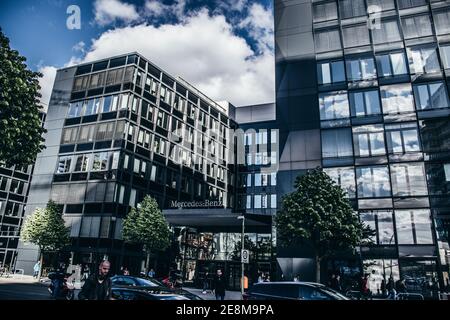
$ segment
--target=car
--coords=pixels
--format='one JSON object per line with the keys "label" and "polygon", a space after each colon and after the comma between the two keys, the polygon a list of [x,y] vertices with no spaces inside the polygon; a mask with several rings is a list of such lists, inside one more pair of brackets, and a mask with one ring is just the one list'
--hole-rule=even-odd
{"label": "car", "polygon": [[151,278],[144,278],[131,276],[119,275],[111,277],[112,285],[113,289],[125,288],[138,290],[145,291],[151,294],[160,294],[164,295],[169,294],[186,297],[189,300],[204,300],[196,295],[186,290],[180,288],[176,288],[172,289],[167,287],[162,283],[155,279]]}
{"label": "car", "polygon": [[287,282],[263,282],[254,284],[244,296],[244,300],[351,300],[338,292],[319,283],[307,282]]}
{"label": "car", "polygon": [[170,292],[150,293],[149,291],[136,289],[126,288],[113,287],[111,296],[113,300],[134,300],[132,301],[141,300],[190,300],[189,298],[183,295],[177,294]]}

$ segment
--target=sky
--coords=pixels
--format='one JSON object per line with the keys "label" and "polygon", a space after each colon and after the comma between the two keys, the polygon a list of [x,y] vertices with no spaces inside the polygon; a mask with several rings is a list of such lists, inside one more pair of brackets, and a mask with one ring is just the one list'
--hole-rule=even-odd
{"label": "sky", "polygon": [[[275,98],[274,87],[274,33],[272,0],[170,0],[0,0],[0,27],[9,39],[11,47],[27,58],[28,67],[43,74],[41,85],[42,103],[48,103],[57,69],[125,53],[137,51],[173,76],[181,76],[215,101],[227,100],[236,106],[273,102]],[[80,21],[78,30],[72,5],[79,7]]]}

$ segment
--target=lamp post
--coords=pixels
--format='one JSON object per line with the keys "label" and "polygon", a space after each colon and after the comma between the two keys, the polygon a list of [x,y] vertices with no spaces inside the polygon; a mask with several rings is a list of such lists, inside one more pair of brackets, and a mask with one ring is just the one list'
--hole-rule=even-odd
{"label": "lamp post", "polygon": [[244,238],[245,232],[244,234],[245,228],[245,217],[243,214],[242,216],[238,216],[237,219],[242,220],[242,224],[241,243],[241,298],[243,301],[244,289],[244,263],[242,255],[242,253],[244,249]]}

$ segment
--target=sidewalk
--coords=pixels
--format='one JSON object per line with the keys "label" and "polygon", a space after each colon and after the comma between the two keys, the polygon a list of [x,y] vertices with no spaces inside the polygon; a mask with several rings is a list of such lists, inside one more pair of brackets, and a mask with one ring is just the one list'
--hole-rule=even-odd
{"label": "sidewalk", "polygon": [[[205,300],[216,300],[215,296],[212,292],[208,290],[206,295],[202,293],[202,289],[190,288],[184,287],[183,289],[192,293],[196,295]],[[225,298],[225,300],[241,300],[241,295],[240,291],[226,291]]]}

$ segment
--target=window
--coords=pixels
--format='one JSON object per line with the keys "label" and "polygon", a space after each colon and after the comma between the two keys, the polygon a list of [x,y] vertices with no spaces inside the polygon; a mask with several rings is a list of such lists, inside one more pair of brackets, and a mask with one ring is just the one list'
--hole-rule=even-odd
{"label": "window", "polygon": [[96,139],[97,141],[104,140],[110,140],[113,138],[114,128],[115,122],[109,122],[105,123],[100,123],[98,126],[97,132],[96,135]]}
{"label": "window", "polygon": [[349,198],[356,198],[355,173],[353,167],[342,167],[340,168],[325,168],[324,171],[331,179],[345,191],[346,191]]}
{"label": "window", "polygon": [[323,52],[341,49],[341,45],[340,34],[338,29],[333,30],[317,31],[314,36],[315,43],[315,47],[317,52]]}
{"label": "window", "polygon": [[270,208],[275,209],[277,208],[277,195],[275,194],[271,194],[270,197]]}
{"label": "window", "polygon": [[389,179],[388,166],[376,166],[374,167],[360,167],[356,168],[358,198],[386,197],[388,197],[391,195],[391,191]]}
{"label": "window", "polygon": [[89,75],[85,76],[75,78],[74,83],[73,91],[77,91],[86,90],[88,85],[89,77]]}
{"label": "window", "polygon": [[395,9],[395,7],[394,0],[367,0],[368,7],[373,6],[377,6],[383,11],[388,10]]}
{"label": "window", "polygon": [[157,118],[157,123],[156,123],[158,126],[167,130],[168,129],[169,115],[166,113],[162,111],[158,111]]}
{"label": "window", "polygon": [[132,66],[130,66],[125,69],[124,82],[132,82],[133,80],[136,68]]}
{"label": "window", "polygon": [[345,74],[344,65],[343,61],[335,61],[331,62],[318,63],[317,68],[318,78],[319,84],[328,84],[341,82],[345,81]]}
{"label": "window", "polygon": [[170,105],[172,105],[173,93],[173,92],[166,88],[167,87],[161,86],[160,95],[160,100]]}
{"label": "window", "polygon": [[131,207],[134,207],[136,203],[137,190],[135,189],[131,189],[130,195],[129,204]]}
{"label": "window", "polygon": [[101,152],[103,153],[98,153],[94,154],[92,171],[104,171],[108,169],[107,165],[108,161],[108,153],[106,152]]}
{"label": "window", "polygon": [[348,127],[343,129],[322,130],[322,157],[326,158],[351,157],[353,155],[351,135],[351,131]]}
{"label": "window", "polygon": [[262,199],[261,200],[261,195],[255,195],[254,198],[254,208],[257,209],[261,209]]}
{"label": "window", "polygon": [[366,125],[368,126],[353,127],[353,137],[355,153],[355,156],[362,157],[379,156],[385,154],[385,145],[384,140],[383,125]]}
{"label": "window", "polygon": [[414,85],[414,93],[416,105],[419,110],[431,109],[446,108],[450,106],[448,95],[445,84],[442,82],[437,82],[435,83],[429,83],[417,85]]}
{"label": "window", "polygon": [[138,97],[134,96],[133,95],[130,99],[131,107],[131,111],[135,113],[139,113],[138,112],[140,101],[140,99]]}
{"label": "window", "polygon": [[124,70],[123,68],[119,68],[121,69],[117,69],[108,71],[108,73],[106,81],[106,86],[114,85],[122,82],[122,81]]}
{"label": "window", "polygon": [[270,185],[272,186],[276,186],[277,184],[277,174],[278,173],[274,172],[270,174]]}
{"label": "window", "polygon": [[251,209],[252,207],[252,197],[251,195],[247,195],[246,198],[246,209]]}
{"label": "window", "polygon": [[68,118],[79,117],[81,116],[83,107],[83,103],[82,101],[78,101],[80,102],[70,103],[69,107]]}
{"label": "window", "polygon": [[394,245],[395,243],[394,233],[393,218],[393,211],[365,211],[360,213],[360,218],[362,222],[376,232],[372,239],[374,244],[381,245]]}
{"label": "window", "polygon": [[398,244],[433,244],[432,230],[432,226],[430,214],[430,211],[422,209],[421,210],[415,209],[417,210],[395,210],[396,224],[396,230],[397,234]]}
{"label": "window", "polygon": [[450,33],[450,23],[449,25],[450,17],[450,9],[447,8],[446,10],[442,11],[434,12],[434,21],[436,28],[436,32],[438,35]]}
{"label": "window", "polygon": [[351,114],[353,117],[357,117],[373,115],[381,114],[381,110],[379,97],[378,90],[369,90],[367,91],[362,91],[350,92],[349,95],[350,100]]}
{"label": "window", "polygon": [[119,97],[118,95],[113,95],[115,96],[108,96],[104,97],[103,102],[102,114],[103,113],[105,113],[115,111],[117,110],[118,103]]}
{"label": "window", "polygon": [[247,174],[246,177],[246,183],[245,181],[246,185],[244,186],[251,187],[252,185],[252,174]]}
{"label": "window", "polygon": [[432,35],[433,34],[431,26],[431,23],[429,15],[420,15],[406,18],[402,18],[403,31],[405,39],[414,38]]}
{"label": "window", "polygon": [[426,0],[398,0],[398,3],[399,9],[403,9],[412,7],[424,5],[426,4]]}
{"label": "window", "polygon": [[353,58],[355,59],[350,59],[346,61],[347,74],[349,81],[371,80],[376,78],[376,70],[374,60],[373,58]]}
{"label": "window", "polygon": [[114,139],[117,140],[124,139],[125,127],[125,121],[121,120],[123,121],[118,121],[116,127],[115,133],[114,135]]}
{"label": "window", "polygon": [[100,87],[104,85],[105,77],[106,72],[99,72],[101,73],[92,74],[90,80],[89,88],[95,88]]}
{"label": "window", "polygon": [[256,135],[256,144],[267,144],[267,131],[265,130],[260,130]]}
{"label": "window", "polygon": [[412,74],[429,73],[440,72],[440,67],[437,54],[436,48],[427,46],[428,47],[421,47],[407,48],[410,71]]}
{"label": "window", "polygon": [[255,186],[260,186],[262,185],[261,174],[262,173],[255,173],[254,178],[255,178],[254,185]]}
{"label": "window", "polygon": [[25,183],[22,181],[17,180],[13,179],[12,178],[10,188],[10,192],[21,195],[23,194],[24,190]]}
{"label": "window", "polygon": [[74,172],[84,172],[88,171],[89,167],[89,161],[90,155],[83,154],[81,155],[76,155],[76,160],[75,165]]}
{"label": "window", "polygon": [[373,44],[381,44],[398,41],[402,40],[400,33],[398,24],[397,20],[384,20],[380,22],[379,28],[371,28],[373,40]]}
{"label": "window", "polygon": [[97,99],[91,99],[86,102],[86,106],[85,110],[84,115],[85,116],[96,114],[97,114],[100,109],[100,105],[101,99],[99,98],[95,98]]}
{"label": "window", "polygon": [[136,127],[131,124],[129,124],[128,127],[127,140],[133,143],[134,143],[134,138],[136,130]]}
{"label": "window", "polygon": [[321,120],[330,120],[344,118],[349,118],[349,108],[347,94],[346,92],[336,92],[332,93],[320,94],[319,96],[320,116]]}
{"label": "window", "polygon": [[366,15],[366,8],[364,0],[340,0],[339,3],[340,15],[341,19],[349,18],[353,17],[362,16]]}
{"label": "window", "polygon": [[441,47],[440,45],[441,55],[442,61],[445,69],[450,69],[450,45],[442,45]]}
{"label": "window", "polygon": [[383,114],[394,114],[414,111],[414,106],[412,92],[410,84],[399,84],[393,85],[380,87],[383,110]]}
{"label": "window", "polygon": [[336,2],[332,1],[334,2],[330,2],[316,5],[313,6],[313,10],[314,22],[318,22],[332,20],[337,19],[337,9]]}
{"label": "window", "polygon": [[119,200],[117,200],[119,204],[123,204],[124,198],[125,187],[120,185],[118,185],[116,190],[117,194],[117,199]]}
{"label": "window", "polygon": [[80,127],[80,131],[79,135],[78,142],[82,143],[85,142],[90,142],[94,141],[94,134],[96,126],[97,125],[86,125]]}
{"label": "window", "polygon": [[393,191],[393,195],[399,197],[404,196],[408,196],[427,195],[427,190],[425,178],[425,173],[423,163],[407,163],[403,164],[397,164],[391,165],[391,178]]}
{"label": "window", "polygon": [[268,184],[268,175],[266,174],[261,174],[261,185],[263,186],[267,186]]}
{"label": "window", "polygon": [[62,156],[64,157],[60,157],[58,161],[57,171],[56,172],[57,174],[61,174],[70,172],[70,169],[72,157],[70,156]]}
{"label": "window", "polygon": [[343,33],[344,47],[347,48],[365,45],[370,44],[369,31],[366,24],[363,24],[363,25],[347,27],[343,28]]}
{"label": "window", "polygon": [[191,104],[193,103],[188,102],[187,105],[187,114],[189,118],[195,120],[195,118],[196,110],[195,105]]}
{"label": "window", "polygon": [[377,59],[378,73],[379,77],[388,77],[407,74],[406,61],[405,55],[402,51],[398,53],[392,53],[388,54],[380,55],[375,58]]}
{"label": "window", "polygon": [[8,178],[4,176],[0,176],[0,190],[6,191],[6,187],[9,179]]}
{"label": "window", "polygon": [[393,124],[385,126],[388,151],[391,154],[413,152],[420,152],[420,145],[419,141],[417,123],[402,123],[400,124]]}
{"label": "window", "polygon": [[174,108],[183,113],[185,112],[185,107],[186,101],[181,96],[177,95],[175,95],[174,104],[173,103]]}
{"label": "window", "polygon": [[141,110],[141,116],[152,122],[154,121],[154,108],[147,102],[143,100],[142,99]]}
{"label": "window", "polygon": [[120,102],[119,107],[120,110],[128,109],[129,94],[121,94]]}
{"label": "window", "polygon": [[159,137],[156,137],[155,135],[153,147],[153,151],[158,154],[165,155],[166,145],[166,141]]}
{"label": "window", "polygon": [[138,134],[137,143],[139,145],[147,149],[150,147],[150,133],[144,130],[140,129]]}
{"label": "window", "polygon": [[68,144],[75,143],[77,139],[78,127],[74,127],[70,128],[67,128],[63,129],[61,144]]}
{"label": "window", "polygon": [[450,163],[449,163],[442,165],[444,166],[445,180],[446,182],[450,182]]}

